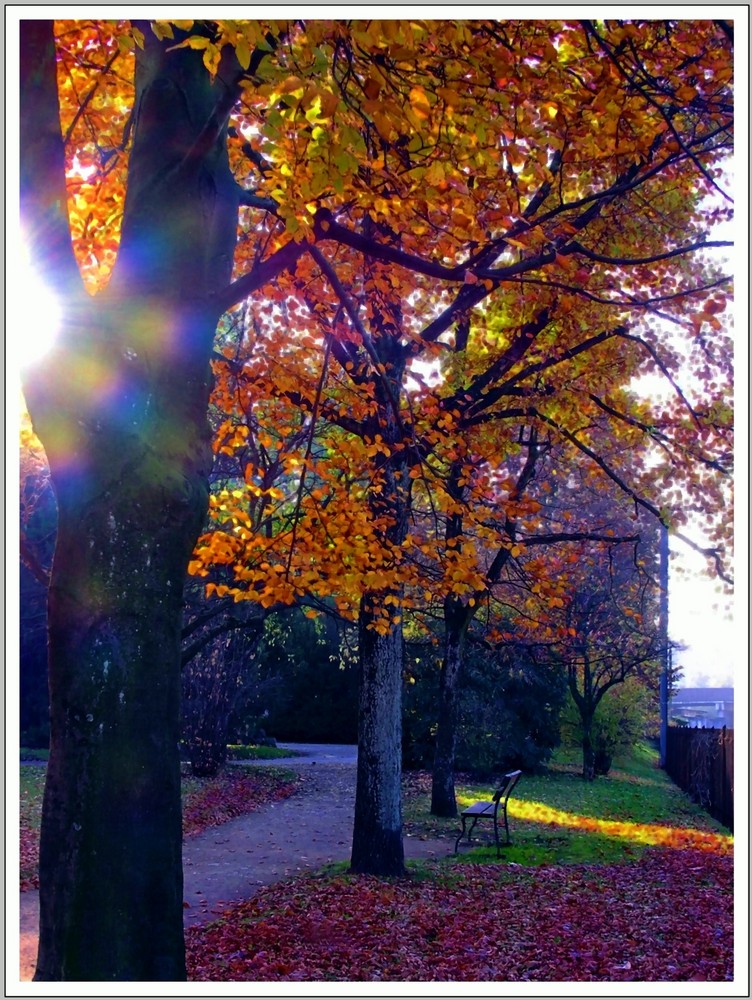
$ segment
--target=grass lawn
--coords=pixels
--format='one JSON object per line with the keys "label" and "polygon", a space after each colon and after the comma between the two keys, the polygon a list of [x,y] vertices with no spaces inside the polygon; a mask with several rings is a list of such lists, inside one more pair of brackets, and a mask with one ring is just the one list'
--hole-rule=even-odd
{"label": "grass lawn", "polygon": [[277,747],[254,745],[228,745],[228,760],[265,760],[287,758],[302,756],[298,751],[287,749],[281,749]]}
{"label": "grass lawn", "polygon": [[22,890],[34,888],[38,885],[38,850],[42,803],[46,766],[20,766],[20,882]]}
{"label": "grass lawn", "polygon": [[[504,849],[502,862],[529,865],[588,862],[617,862],[637,857],[650,846],[707,846],[724,851],[730,849],[731,839],[728,830],[702,810],[658,768],[656,752],[643,745],[627,758],[618,760],[608,776],[585,782],[580,776],[580,764],[576,753],[560,750],[544,775],[523,775],[509,800],[509,822],[512,844]],[[405,775],[404,817],[407,836],[456,838],[461,821],[430,816],[430,775],[423,773]],[[492,845],[469,848],[464,840],[459,855],[460,861],[496,862],[492,823],[483,821],[476,826],[473,843]],[[494,786],[457,780],[456,789],[459,810],[479,799],[489,799]]]}

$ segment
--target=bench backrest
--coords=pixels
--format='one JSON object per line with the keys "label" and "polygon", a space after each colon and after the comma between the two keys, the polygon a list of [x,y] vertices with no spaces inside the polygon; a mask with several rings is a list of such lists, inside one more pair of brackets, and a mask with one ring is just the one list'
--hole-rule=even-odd
{"label": "bench backrest", "polygon": [[505,804],[514,787],[522,774],[522,770],[515,770],[504,775],[500,785],[494,794],[493,799],[494,803],[500,803],[501,801]]}

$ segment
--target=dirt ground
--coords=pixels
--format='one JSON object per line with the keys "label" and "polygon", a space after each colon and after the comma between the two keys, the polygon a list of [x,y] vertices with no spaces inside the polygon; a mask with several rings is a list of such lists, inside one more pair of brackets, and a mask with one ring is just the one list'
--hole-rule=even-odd
{"label": "dirt ground", "polygon": [[[356,769],[354,763],[333,763],[321,759],[301,761],[285,759],[282,765],[299,771],[303,778],[302,787],[291,797],[240,817],[186,840],[183,851],[185,927],[210,921],[232,904],[252,897],[259,888],[302,873],[315,870],[330,862],[347,860],[350,855],[353,822]],[[38,892],[23,892],[21,896],[20,927],[20,979],[29,981],[33,976],[38,938]],[[446,857],[452,851],[453,843],[404,837],[406,859]]]}

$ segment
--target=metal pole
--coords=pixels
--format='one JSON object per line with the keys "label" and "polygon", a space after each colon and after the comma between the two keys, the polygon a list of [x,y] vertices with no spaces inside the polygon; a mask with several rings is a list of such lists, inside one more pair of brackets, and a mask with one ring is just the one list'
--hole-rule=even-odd
{"label": "metal pole", "polygon": [[669,617],[669,549],[668,528],[663,523],[661,527],[659,556],[660,562],[659,570],[660,574],[659,626],[663,648],[662,657],[662,667],[660,683],[660,766],[665,768],[667,755],[668,711],[669,674],[670,668]]}

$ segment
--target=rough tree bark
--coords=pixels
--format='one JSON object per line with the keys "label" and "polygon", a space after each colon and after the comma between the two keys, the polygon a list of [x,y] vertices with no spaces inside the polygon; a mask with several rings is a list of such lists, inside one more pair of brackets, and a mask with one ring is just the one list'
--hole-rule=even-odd
{"label": "rough tree bark", "polygon": [[401,694],[403,655],[401,627],[395,625],[385,637],[368,627],[377,619],[373,613],[374,601],[380,603],[384,594],[365,594],[359,620],[360,666],[358,758],[355,812],[351,864],[352,871],[383,876],[398,876],[404,874],[404,852],[402,836],[401,788]]}
{"label": "rough tree bark", "polygon": [[226,154],[225,127],[231,96],[221,83],[212,84],[197,52],[167,50],[143,24],[145,47],[137,52],[134,133],[119,260],[107,291],[92,299],[84,293],[72,251],[65,207],[64,160],[58,113],[52,22],[21,23],[22,215],[35,264],[62,298],[65,316],[58,349],[28,375],[24,388],[34,427],[46,449],[59,508],[58,536],[51,577],[48,620],[51,717],[51,748],[43,810],[40,856],[40,941],[36,980],[184,980],[179,732],[181,598],[187,563],[206,511],[211,454],[206,416],[210,384],[208,360],[219,315],[211,293],[228,285],[235,241],[237,202]]}
{"label": "rough tree bark", "polygon": [[[382,876],[394,876],[404,874],[401,799],[403,633],[401,621],[391,623],[385,635],[372,628],[379,621],[384,621],[383,610],[399,613],[402,595],[400,587],[392,587],[363,594],[359,617],[359,659],[360,665],[357,782],[351,865],[353,871]],[[377,342],[384,361],[384,369],[374,388],[377,413],[367,434],[373,440],[379,433],[390,452],[385,458],[376,456],[374,472],[374,487],[368,497],[373,522],[384,535],[384,543],[398,551],[406,536],[409,504],[409,480],[398,405],[405,372],[405,356],[397,336],[381,336]]]}

